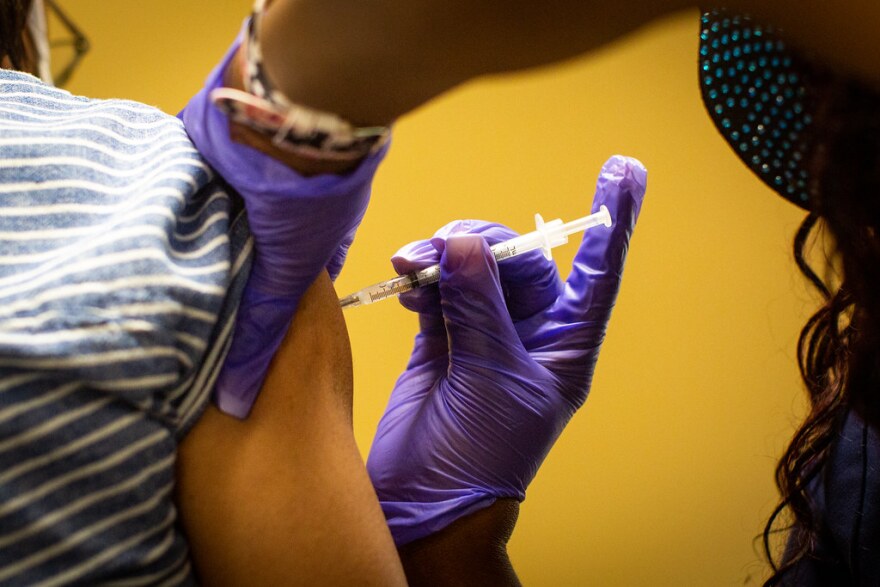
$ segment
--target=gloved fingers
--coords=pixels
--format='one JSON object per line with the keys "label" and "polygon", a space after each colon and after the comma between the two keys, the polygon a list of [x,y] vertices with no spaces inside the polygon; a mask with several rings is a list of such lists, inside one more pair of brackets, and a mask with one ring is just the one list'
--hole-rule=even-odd
{"label": "gloved fingers", "polygon": [[[505,260],[497,265],[509,312],[514,321],[525,319],[551,306],[562,292],[562,283],[555,263],[545,258],[541,252],[536,250]],[[484,237],[490,247],[520,235],[504,225],[477,220],[465,220],[452,223],[441,229],[431,240],[435,248],[442,253],[446,238],[454,234],[478,234]]]}
{"label": "gloved fingers", "polygon": [[441,301],[450,348],[451,375],[465,364],[506,372],[513,372],[528,355],[523,347],[508,311],[502,290],[496,262],[484,238],[477,235],[455,235],[446,240],[442,258],[440,287]]}
{"label": "gloved fingers", "polygon": [[[495,227],[502,229],[515,236],[513,232],[500,225],[474,220],[455,220],[438,229],[430,239],[414,241],[399,249],[391,259],[395,271],[400,275],[417,271],[439,263],[445,241],[450,235],[474,232],[483,232]],[[412,290],[399,296],[401,304],[409,310],[425,315],[441,317],[439,288],[430,286]],[[495,237],[495,242],[509,238],[499,235]]]}
{"label": "gloved fingers", "polygon": [[524,320],[545,310],[554,304],[562,293],[563,285],[555,262],[546,258],[540,250],[534,250],[498,263],[501,281],[505,291],[509,311],[514,321]]}
{"label": "gloved fingers", "polygon": [[[322,176],[310,178],[287,177],[266,162],[259,160],[253,162],[255,168],[266,171],[266,177],[253,178],[244,186],[250,191],[243,191],[248,223],[255,242],[255,256],[248,286],[267,294],[290,296],[293,289],[304,291],[325,268],[330,268],[331,275],[339,272],[347,250],[365,213],[370,197],[369,173],[356,182],[347,177],[333,181],[335,176]],[[359,177],[363,174],[359,171],[355,174]]]}
{"label": "gloved fingers", "polygon": [[335,281],[341,271],[354,237],[354,233],[343,241],[336,250],[328,263],[326,267],[328,273],[331,280]]}
{"label": "gloved fingers", "polygon": [[[434,248],[429,240],[419,240],[408,244],[398,250],[391,259],[394,270],[400,275],[406,274],[426,268],[439,263],[440,253]],[[442,314],[440,308],[440,297],[438,287],[423,287],[400,294],[399,299],[400,303],[409,310],[425,316],[432,316],[442,323]]]}
{"label": "gloved fingers", "polygon": [[[525,319],[551,306],[562,292],[562,285],[555,262],[545,258],[540,251],[533,251],[504,261],[498,265],[498,269],[509,312],[514,320]],[[453,235],[466,234],[478,234],[484,237],[490,246],[517,237],[518,233],[503,225],[479,220],[456,220],[440,228],[430,240],[415,241],[401,248],[392,258],[392,263],[398,274],[414,272],[437,263],[445,247],[446,240]],[[429,286],[400,295],[401,304],[408,309],[426,315],[439,316],[439,290]]]}
{"label": "gloved fingers", "polygon": [[335,282],[341,272],[343,266],[347,256],[348,248],[343,245],[336,251],[327,264],[326,269],[331,280],[331,281]]}
{"label": "gloved fingers", "polygon": [[[440,262],[440,256],[443,252],[443,244],[451,235],[473,232],[480,232],[491,227],[498,227],[509,230],[499,224],[492,224],[478,220],[453,220],[438,229],[430,239],[414,241],[400,248],[391,259],[391,263],[398,275],[420,270]],[[424,287],[400,294],[400,302],[406,309],[423,314],[441,316],[440,307],[440,291],[435,287]],[[500,236],[497,240],[504,240]]]}
{"label": "gloved fingers", "polygon": [[[614,155],[603,167],[597,183],[597,190],[594,198],[593,211],[598,211],[601,205],[607,206],[614,224],[609,228],[599,226],[586,231],[574,261],[572,270],[566,282],[564,294],[554,309],[555,317],[563,324],[580,324],[584,328],[604,333],[604,328],[616,300],[631,235],[640,211],[647,184],[647,170],[637,159]],[[579,336],[575,336],[572,340],[574,344]],[[570,333],[577,335],[577,328]],[[601,344],[600,339],[593,344]]]}
{"label": "gloved fingers", "polygon": [[[255,242],[255,253],[248,286],[262,293],[283,296],[301,295],[325,268],[331,269],[338,274],[356,227],[334,227],[317,221],[306,229],[299,223],[292,222],[274,233],[265,232],[265,227],[251,219],[255,216],[249,213],[248,221]],[[313,236],[314,231],[320,233],[322,237]]]}
{"label": "gloved fingers", "polygon": [[[418,313],[420,330],[414,344],[407,370],[448,354],[447,338],[440,307],[440,296],[438,288],[436,286],[419,288],[399,295],[400,304],[409,310]],[[427,239],[410,243],[397,251],[391,260],[395,271],[401,275],[426,268],[439,262],[439,254]]]}

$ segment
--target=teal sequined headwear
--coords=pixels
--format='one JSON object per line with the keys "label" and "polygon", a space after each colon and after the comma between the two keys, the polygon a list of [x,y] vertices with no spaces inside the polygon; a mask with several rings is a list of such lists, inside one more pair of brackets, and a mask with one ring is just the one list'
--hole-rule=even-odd
{"label": "teal sequined headwear", "polygon": [[774,190],[800,207],[809,208],[813,186],[808,163],[811,157],[810,129],[814,122],[816,97],[811,90],[811,68],[788,50],[773,28],[759,25],[747,17],[728,14],[722,11],[710,11],[702,16],[699,65],[700,81],[704,102],[718,129],[751,170]]}

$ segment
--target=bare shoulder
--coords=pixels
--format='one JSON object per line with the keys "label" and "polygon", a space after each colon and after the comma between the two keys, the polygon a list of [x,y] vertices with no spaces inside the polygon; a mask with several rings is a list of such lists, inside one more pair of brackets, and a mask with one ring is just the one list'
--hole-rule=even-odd
{"label": "bare shoulder", "polygon": [[354,439],[351,423],[351,360],[348,338],[336,295],[326,273],[305,294],[287,336],[275,359],[249,419],[238,421],[211,407],[182,442],[179,452],[177,502],[198,576],[207,585],[292,585],[341,584],[392,585],[403,583],[402,570],[389,532]]}

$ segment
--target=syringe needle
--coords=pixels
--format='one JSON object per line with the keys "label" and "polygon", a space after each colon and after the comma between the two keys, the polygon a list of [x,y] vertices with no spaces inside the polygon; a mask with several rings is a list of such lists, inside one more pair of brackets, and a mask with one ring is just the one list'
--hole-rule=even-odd
{"label": "syringe needle", "polygon": [[[551,249],[568,242],[568,235],[600,225],[611,227],[612,221],[608,210],[603,204],[598,212],[564,224],[560,219],[545,223],[539,213],[535,215],[536,230],[494,245],[490,248],[497,262],[501,262],[532,250],[542,249],[546,258],[551,259]],[[340,305],[342,309],[352,308],[360,305],[374,303],[408,291],[438,282],[440,277],[440,265],[436,264],[422,270],[398,276],[365,288],[340,299]]]}
{"label": "syringe needle", "polygon": [[340,299],[340,305],[343,310],[349,308],[360,306],[362,302],[358,299],[357,294],[352,294]]}

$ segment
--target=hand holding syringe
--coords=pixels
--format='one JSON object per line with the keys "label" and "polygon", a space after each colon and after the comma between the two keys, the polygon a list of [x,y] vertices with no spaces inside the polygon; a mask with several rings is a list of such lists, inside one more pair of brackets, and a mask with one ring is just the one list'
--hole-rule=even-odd
{"label": "hand holding syringe", "polygon": [[410,544],[500,498],[525,499],[527,488],[568,421],[588,397],[594,371],[620,285],[630,240],[647,186],[647,173],[640,161],[615,155],[601,169],[591,210],[606,206],[615,226],[592,228],[582,239],[565,278],[553,263],[536,252],[496,265],[488,246],[508,238],[507,246],[520,238],[503,224],[475,221],[457,221],[440,228],[432,237],[407,244],[395,253],[392,261],[399,272],[419,269],[440,259],[444,275],[438,287],[402,296],[403,306],[419,315],[419,328],[405,372],[398,377],[377,429],[366,467],[395,541]]}
{"label": "hand holding syringe", "polygon": [[[545,223],[540,214],[535,214],[536,230],[492,246],[491,250],[497,263],[536,249],[542,249],[546,258],[551,259],[551,248],[567,243],[569,235],[600,225],[607,227],[612,226],[612,219],[606,206],[602,205],[599,212],[565,223],[558,219]],[[340,299],[340,305],[344,309],[372,303],[421,287],[438,282],[440,278],[440,265],[436,264],[421,270],[402,275],[373,285]]]}

